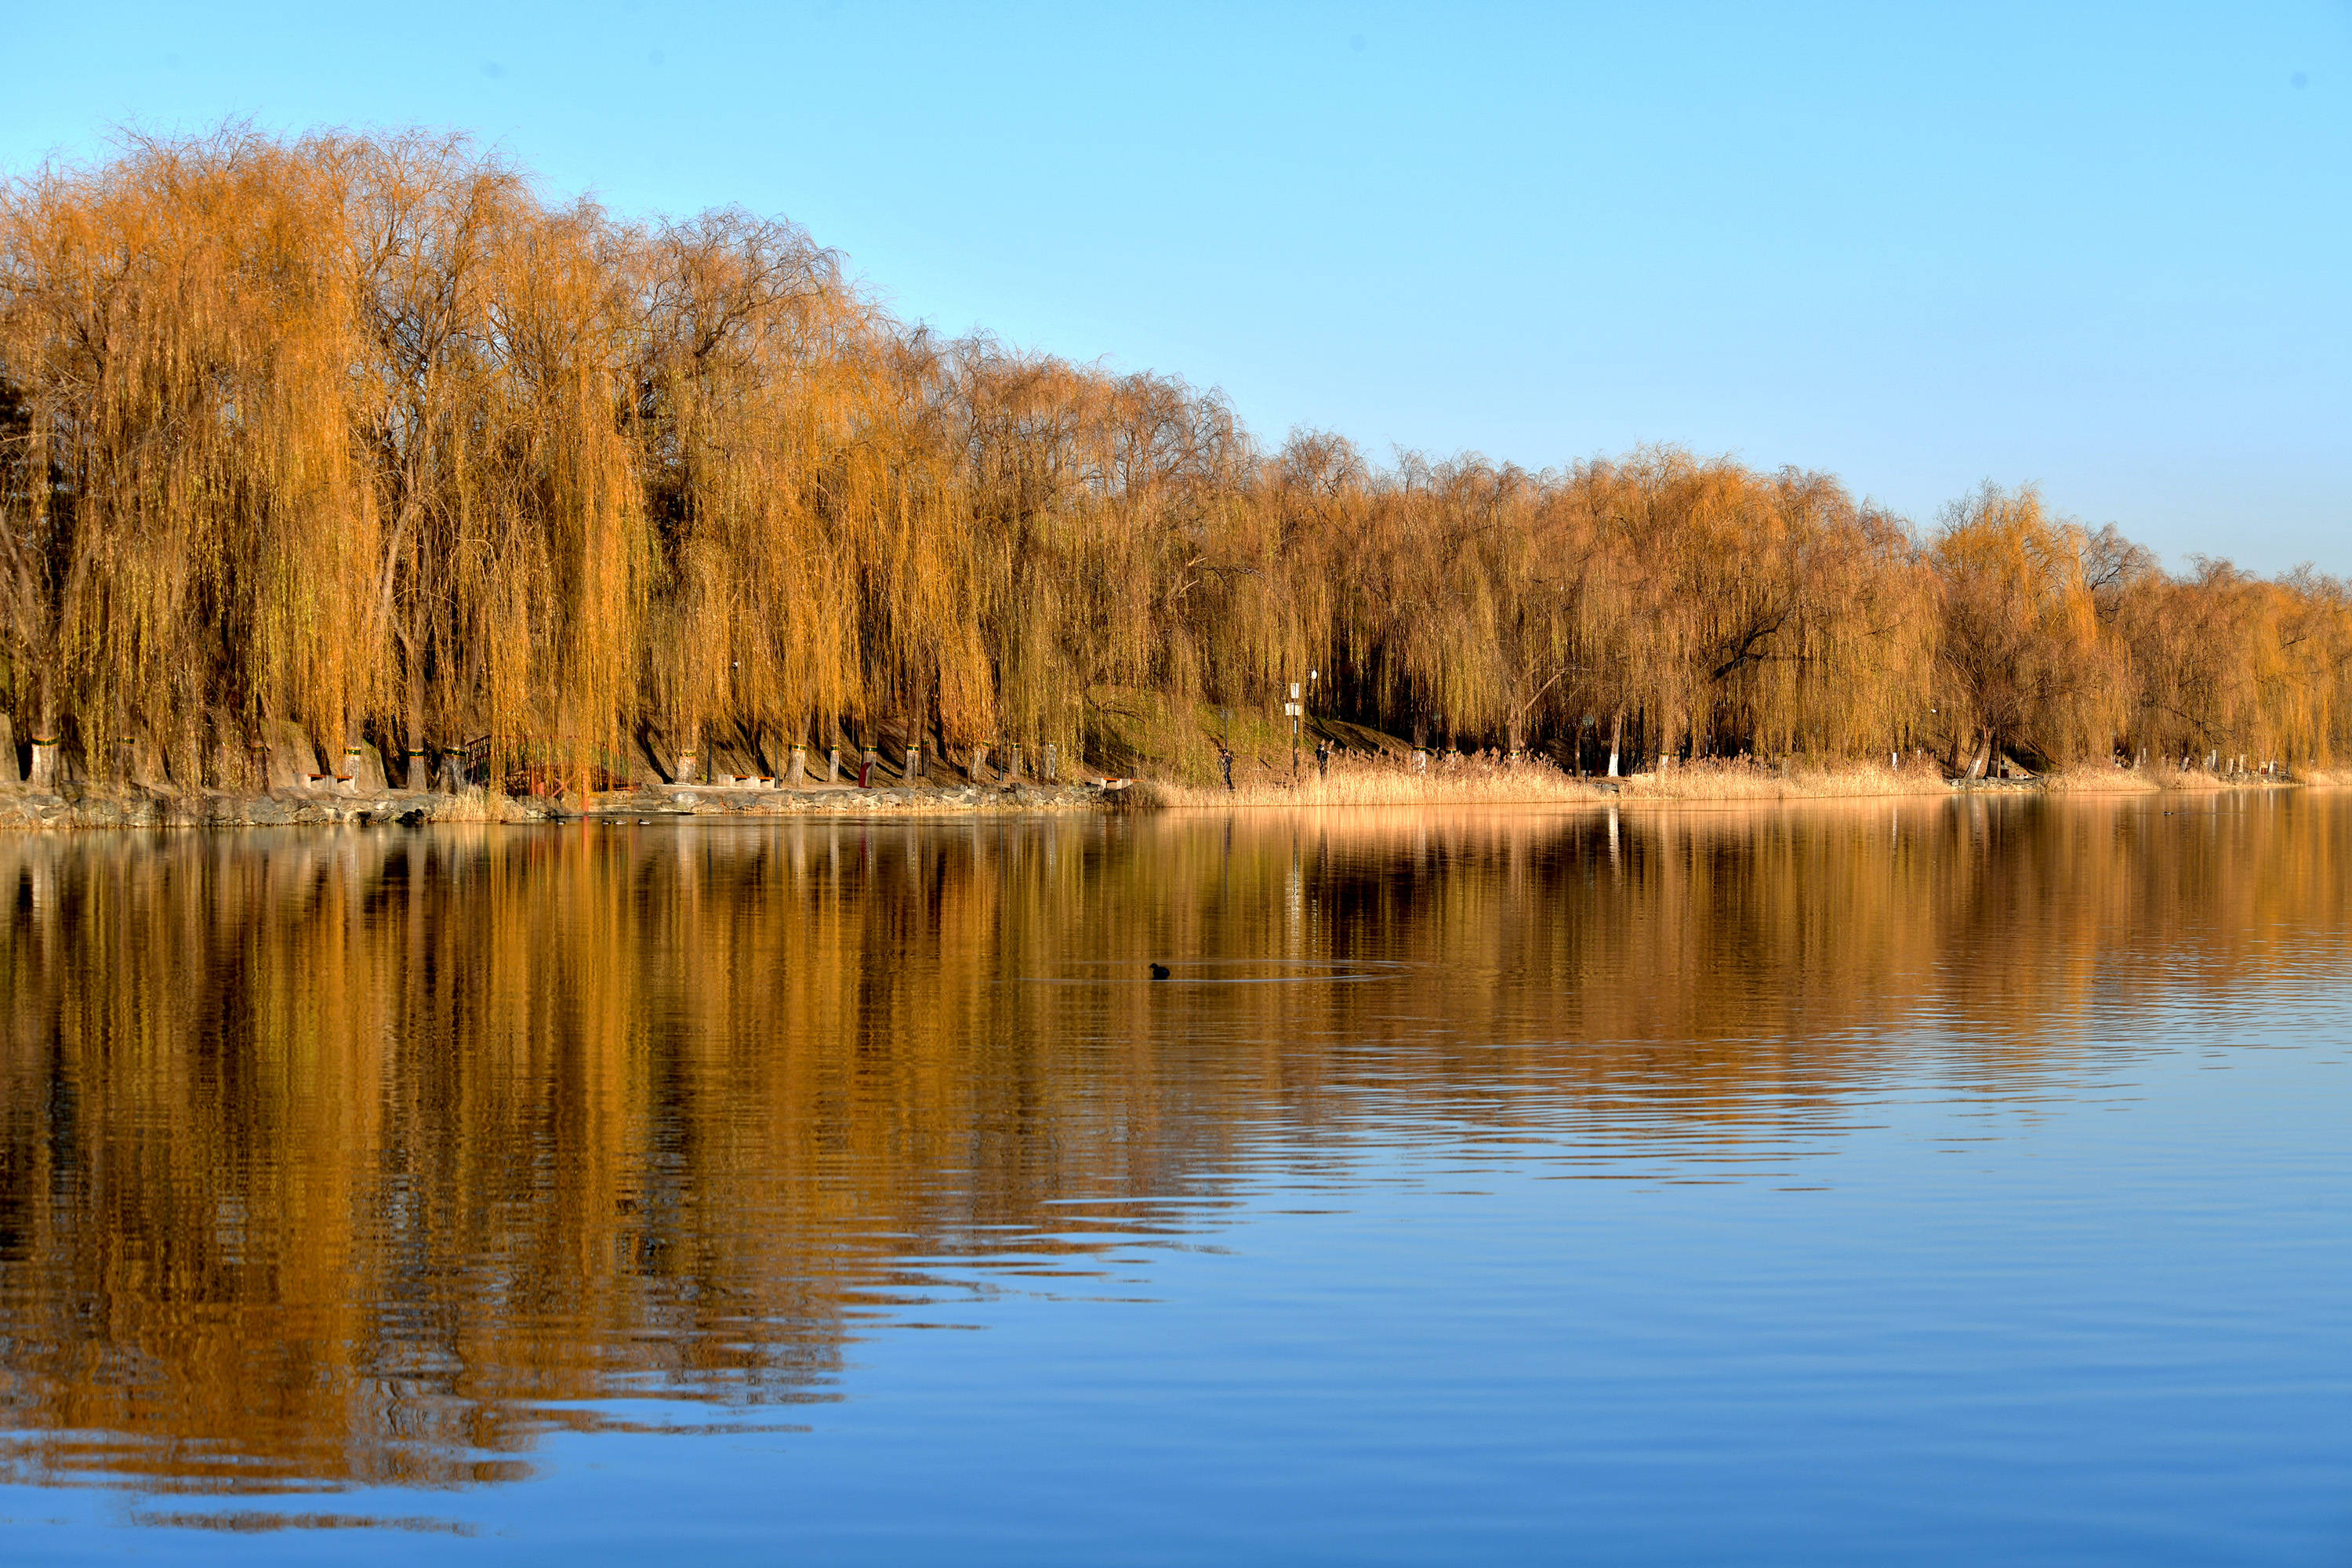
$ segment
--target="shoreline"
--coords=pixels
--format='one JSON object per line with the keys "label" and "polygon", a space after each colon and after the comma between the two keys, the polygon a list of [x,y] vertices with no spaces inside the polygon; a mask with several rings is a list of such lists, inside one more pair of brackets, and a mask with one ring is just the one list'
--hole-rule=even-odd
{"label": "shoreline", "polygon": [[1929,799],[1977,795],[2058,795],[2109,798],[2335,787],[2345,780],[2322,771],[2302,776],[2251,773],[2227,776],[2172,770],[2085,770],[2015,779],[1953,779],[1923,768],[1899,771],[1870,764],[1781,772],[1748,766],[1685,766],[1612,779],[1575,779],[1546,769],[1517,772],[1493,766],[1446,775],[1420,776],[1388,768],[1335,771],[1329,777],[1249,784],[1234,790],[1159,781],[1138,781],[1131,809],[1174,811],[1434,805],[1578,806],[1600,804],[1727,804],[1874,799]]}
{"label": "shoreline", "polygon": [[254,794],[71,782],[55,793],[0,785],[0,832],[471,824],[525,825],[653,819],[934,817],[1342,808],[1774,803],[2029,795],[2116,797],[2337,787],[2347,781],[2326,773],[2285,776],[2090,771],[2013,780],[1965,780],[1864,766],[1778,774],[1759,770],[1689,768],[1597,780],[1500,770],[1428,779],[1390,770],[1352,770],[1292,784],[1256,784],[1234,791],[1154,780],[1047,785],[1019,783],[756,789],[709,785],[646,787],[598,795],[584,807],[561,797],[509,796],[476,789],[458,795],[387,790],[353,794],[299,789]]}
{"label": "shoreline", "polygon": [[523,825],[667,818],[730,819],[796,816],[877,817],[1057,815],[1109,809],[1118,793],[1097,785],[966,784],[782,790],[704,786],[633,790],[603,794],[585,805],[548,797],[509,796],[476,789],[459,795],[394,790],[346,794],[320,790],[284,790],[257,794],[76,783],[56,792],[37,792],[22,785],[0,787],[0,831],[64,831],[119,828],[189,829],[279,826],[420,826],[440,823]]}

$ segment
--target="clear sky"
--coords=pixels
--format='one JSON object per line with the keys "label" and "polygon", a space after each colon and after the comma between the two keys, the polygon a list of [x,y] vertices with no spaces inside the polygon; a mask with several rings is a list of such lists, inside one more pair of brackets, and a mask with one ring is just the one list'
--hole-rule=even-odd
{"label": "clear sky", "polygon": [[1821,469],[1922,522],[1978,481],[2037,482],[2061,512],[2120,525],[2177,563],[2192,552],[2352,574],[2352,0],[2194,5],[1292,6],[395,5],[76,6],[1,0],[0,168],[102,153],[115,127],[191,131],[236,116],[272,130],[419,124],[469,129],[541,174],[551,195],[593,193],[621,215],[681,214],[730,203],[800,221],[903,316],[1223,389],[1264,439],[1302,424],[1342,431],[1379,458],[1400,447],[1551,467],[1652,441]]}

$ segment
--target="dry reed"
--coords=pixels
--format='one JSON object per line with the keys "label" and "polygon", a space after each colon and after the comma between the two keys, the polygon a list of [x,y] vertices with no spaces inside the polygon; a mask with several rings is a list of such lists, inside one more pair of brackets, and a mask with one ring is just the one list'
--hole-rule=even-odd
{"label": "dry reed", "polygon": [[1793,763],[1781,766],[1738,759],[1680,765],[1625,779],[1622,793],[1629,797],[1697,801],[1869,797],[1948,793],[1949,787],[1938,769],[1919,764],[1907,771],[1896,771],[1873,763]]}
{"label": "dry reed", "polygon": [[2058,793],[2082,795],[2134,795],[2149,794],[2179,785],[2158,776],[2158,771],[2095,766],[2066,768],[2045,776],[2041,782],[2046,789]]}
{"label": "dry reed", "polygon": [[1327,778],[1310,767],[1296,781],[1281,775],[1236,784],[1233,790],[1159,780],[1139,780],[1129,791],[1138,805],[1173,808],[1370,806],[1410,805],[1492,805],[1589,803],[1604,797],[1596,781],[1578,781],[1548,767],[1535,766],[1514,770],[1482,767],[1421,775],[1398,768],[1336,767]]}

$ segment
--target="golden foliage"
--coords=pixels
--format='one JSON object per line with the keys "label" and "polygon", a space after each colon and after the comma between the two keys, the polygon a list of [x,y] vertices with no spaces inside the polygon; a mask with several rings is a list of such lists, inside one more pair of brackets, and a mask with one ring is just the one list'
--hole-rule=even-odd
{"label": "golden foliage", "polygon": [[0,658],[16,730],[65,740],[90,773],[249,788],[254,742],[289,721],[339,749],[372,740],[422,788],[429,752],[488,738],[495,756],[531,744],[582,758],[635,747],[673,773],[716,747],[774,773],[793,742],[922,746],[960,762],[980,744],[1085,747],[1093,695],[1108,687],[1263,711],[1312,670],[1317,710],[1422,739],[1647,764],[1730,756],[1851,760],[1924,750],[1972,773],[2010,752],[2038,767],[2113,756],[2325,763],[2346,751],[2352,603],[2341,583],[2306,574],[2264,582],[2215,563],[2168,577],[2126,541],[2048,516],[2035,494],[1986,489],[1923,538],[1818,473],[1761,473],[1664,447],[1539,474],[1469,457],[1373,468],[1341,438],[1305,430],[1265,452],[1217,396],[1161,375],[1121,375],[899,323],[845,280],[836,258],[794,227],[730,210],[650,226],[542,198],[521,174],[457,137],[325,134],[288,142],[233,130],[191,140],[133,139],[104,164],[37,170],[0,197]]}

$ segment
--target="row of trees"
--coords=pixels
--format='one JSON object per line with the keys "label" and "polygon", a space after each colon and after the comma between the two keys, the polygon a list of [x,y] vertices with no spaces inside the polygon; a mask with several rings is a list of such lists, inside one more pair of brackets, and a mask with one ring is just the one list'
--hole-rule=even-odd
{"label": "row of trees", "polygon": [[1869,754],[1923,746],[1966,768],[2002,749],[2052,763],[2129,752],[2330,759],[2352,744],[2352,604],[2342,583],[2306,573],[2264,581],[2216,563],[2174,576],[2126,540],[2053,518],[2031,490],[1970,496],[1924,533],[1808,472],[1762,473],[1663,448],[1538,474],[1471,457],[1375,468],[1340,438],[1307,431],[1265,451],[1216,394],[937,335],[889,317],[799,229],[731,211],[649,226],[541,198],[519,171],[455,137],[319,135],[290,142],[231,131],[195,140],[133,142],[103,165],[47,168],[9,184],[0,205],[0,657],[17,731],[64,740],[103,773],[121,736],[150,738],[183,783],[229,784],[254,737],[278,722],[410,755],[475,738],[647,752],[669,769],[720,742],[766,756],[796,740],[1086,745],[1089,703],[1116,687],[1235,706],[1270,702],[1311,667],[1345,715],[1417,737],[1510,746],[1641,743],[1649,754]]}

